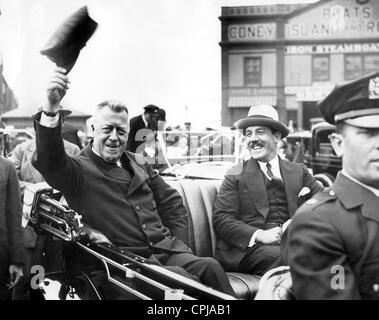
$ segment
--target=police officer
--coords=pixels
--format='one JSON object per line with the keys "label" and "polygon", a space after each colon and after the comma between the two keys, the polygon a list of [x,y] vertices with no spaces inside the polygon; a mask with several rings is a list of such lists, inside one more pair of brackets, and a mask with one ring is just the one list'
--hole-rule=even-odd
{"label": "police officer", "polygon": [[379,299],[379,102],[379,71],[337,87],[319,103],[319,107],[326,121],[336,125],[336,132],[331,135],[331,142],[336,154],[342,158],[342,170],[338,175],[332,188],[321,192],[307,202],[298,210],[289,229],[289,259],[294,293],[298,299]]}

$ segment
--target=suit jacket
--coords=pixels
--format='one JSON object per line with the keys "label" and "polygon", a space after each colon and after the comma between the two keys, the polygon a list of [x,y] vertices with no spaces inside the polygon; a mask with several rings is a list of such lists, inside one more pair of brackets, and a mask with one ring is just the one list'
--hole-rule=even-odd
{"label": "suit jacket", "polygon": [[[238,265],[247,252],[248,245],[253,233],[264,226],[269,212],[269,202],[262,171],[257,161],[252,158],[229,169],[221,186],[214,204],[213,225],[217,237],[216,254],[216,258],[221,261],[224,266],[227,270],[238,270]],[[285,188],[289,216],[292,217],[296,209],[301,205],[299,197],[299,193],[303,187],[308,187],[312,195],[316,193],[322,189],[321,185],[315,180],[304,165],[290,162],[279,158],[279,165]]]}
{"label": "suit jacket", "polygon": [[[40,112],[35,117],[37,152],[37,159],[33,164],[42,174],[48,183],[56,189],[62,192],[71,208],[83,216],[83,221],[92,227],[101,231],[114,243],[127,249],[131,249],[131,243],[136,242],[132,235],[137,235],[144,241],[147,248],[163,249],[169,252],[192,252],[188,245],[188,215],[178,192],[172,188],[158,175],[154,173],[144,157],[128,152],[124,153],[121,158],[122,163],[133,173],[131,182],[128,180],[130,176],[125,169],[106,162],[92,151],[91,144],[82,150],[78,156],[70,157],[65,154],[60,133],[61,127],[51,128],[44,127],[39,124]],[[127,219],[133,219],[137,216],[139,225],[128,233],[122,229]],[[121,233],[124,239],[118,238]]]}
{"label": "suit jacket", "polygon": [[130,129],[128,137],[127,145],[126,150],[131,152],[136,153],[142,154],[144,147],[138,148],[140,146],[145,143],[145,138],[147,135],[152,133],[152,132],[157,130],[158,129],[149,125],[147,129],[143,120],[143,115],[139,115],[130,119]]}
{"label": "suit jacket", "polygon": [[289,228],[289,259],[294,293],[298,299],[379,299],[379,199],[370,191],[340,173],[337,178],[331,190],[326,190],[305,203],[297,212]]}
{"label": "suit jacket", "polygon": [[[20,183],[21,193],[22,196],[26,185],[33,183],[37,183],[45,181],[43,177],[39,171],[32,165],[32,160],[35,155],[36,145],[35,138],[24,142],[16,146],[16,147],[9,158],[15,166]],[[37,235],[32,227],[28,226],[25,230],[24,235],[24,240],[26,248],[34,248],[37,239]],[[76,145],[64,140],[64,146],[65,152],[69,155],[77,155],[80,151],[79,147]]]}
{"label": "suit jacket", "polygon": [[15,168],[13,164],[8,160],[0,156],[0,239],[0,253],[1,251],[0,267],[3,271],[10,264],[24,264],[24,255],[23,232],[21,224],[22,210],[20,198],[19,185]]}

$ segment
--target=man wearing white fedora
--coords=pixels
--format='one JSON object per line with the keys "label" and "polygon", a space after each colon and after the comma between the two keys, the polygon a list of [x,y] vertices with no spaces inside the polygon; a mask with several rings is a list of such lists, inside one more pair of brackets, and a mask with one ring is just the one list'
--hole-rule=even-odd
{"label": "man wearing white fedora", "polygon": [[251,158],[236,165],[227,172],[216,199],[214,207],[213,223],[217,238],[216,257],[223,265],[227,271],[236,271],[259,275],[286,262],[286,257],[282,257],[281,244],[284,240],[282,235],[296,210],[302,203],[322,189],[321,185],[312,176],[304,165],[290,162],[279,157],[277,153],[277,145],[280,140],[288,135],[289,131],[286,125],[279,121],[277,111],[271,105],[258,105],[250,108],[247,118],[237,121],[236,127],[243,131]]}

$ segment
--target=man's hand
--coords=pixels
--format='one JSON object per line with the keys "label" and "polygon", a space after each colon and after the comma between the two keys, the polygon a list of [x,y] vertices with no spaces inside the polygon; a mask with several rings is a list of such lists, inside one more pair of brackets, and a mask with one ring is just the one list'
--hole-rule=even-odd
{"label": "man's hand", "polygon": [[81,231],[81,235],[84,237],[86,237],[90,242],[95,243],[105,243],[112,244],[111,242],[104,234],[97,230],[88,226],[89,225],[85,225],[82,229]]}
{"label": "man's hand", "polygon": [[15,265],[13,264],[9,266],[9,270],[10,282],[8,286],[8,289],[12,289],[21,279],[23,276],[23,271],[21,266]]}
{"label": "man's hand", "polygon": [[93,231],[89,234],[89,239],[94,243],[105,243],[112,244],[110,240],[103,234],[99,232]]}
{"label": "man's hand", "polygon": [[269,244],[277,242],[280,242],[281,238],[281,229],[280,227],[276,227],[268,230],[263,230],[256,234],[256,242],[260,242],[262,243]]}
{"label": "man's hand", "polygon": [[59,105],[66,92],[68,89],[68,85],[70,82],[66,74],[66,69],[59,67],[57,67],[54,72],[54,73],[47,86],[47,101],[43,109],[44,111],[49,112],[57,112],[59,109]]}

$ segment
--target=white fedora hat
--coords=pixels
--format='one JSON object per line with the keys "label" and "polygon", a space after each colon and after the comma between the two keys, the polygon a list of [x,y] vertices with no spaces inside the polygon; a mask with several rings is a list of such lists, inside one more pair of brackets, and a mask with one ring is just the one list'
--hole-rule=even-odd
{"label": "white fedora hat", "polygon": [[289,130],[287,126],[279,120],[278,113],[273,106],[269,105],[258,105],[250,107],[247,118],[241,119],[236,122],[237,129],[245,129],[251,126],[266,126],[272,128],[276,131],[280,132],[283,138],[289,134]]}

